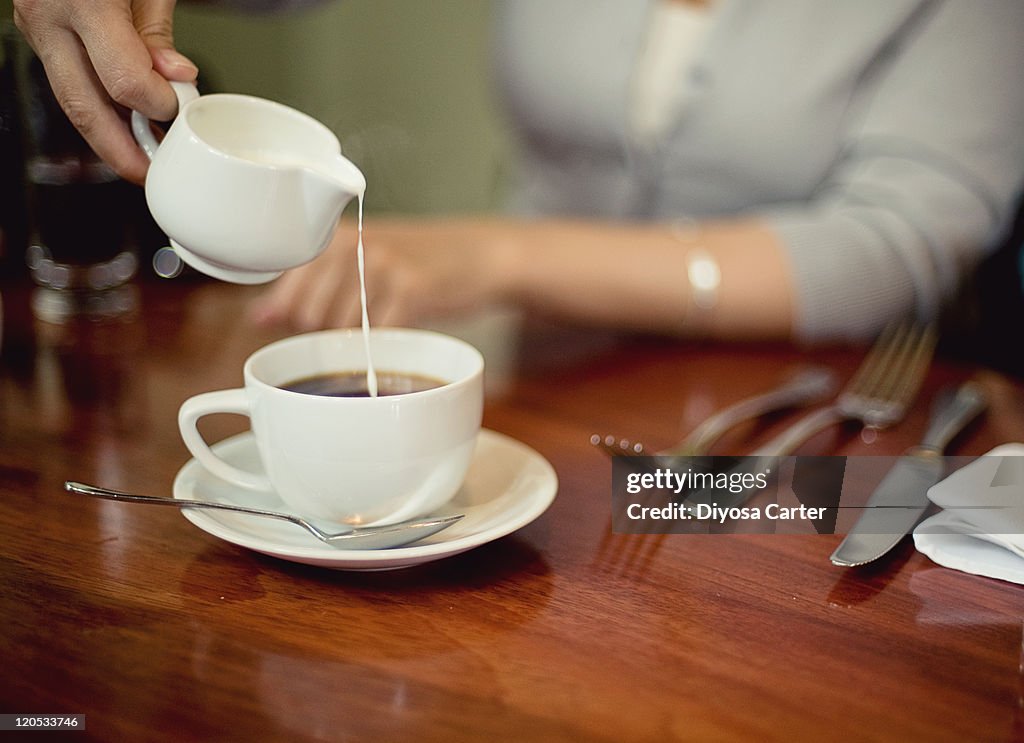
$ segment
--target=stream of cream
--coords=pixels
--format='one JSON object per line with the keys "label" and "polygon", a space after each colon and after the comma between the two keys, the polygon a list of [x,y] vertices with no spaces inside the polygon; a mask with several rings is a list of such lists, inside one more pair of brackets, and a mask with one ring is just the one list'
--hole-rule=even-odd
{"label": "stream of cream", "polygon": [[359,193],[358,198],[358,232],[357,255],[358,269],[360,284],[361,320],[362,330],[367,366],[367,386],[370,397],[378,397],[378,382],[370,351],[370,327],[367,306],[363,236],[363,209],[364,193]]}

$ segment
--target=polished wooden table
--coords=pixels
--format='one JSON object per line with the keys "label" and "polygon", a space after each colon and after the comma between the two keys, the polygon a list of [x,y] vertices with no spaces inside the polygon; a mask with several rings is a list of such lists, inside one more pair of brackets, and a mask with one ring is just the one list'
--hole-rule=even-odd
{"label": "polished wooden table", "polygon": [[[176,412],[183,399],[202,391],[238,386],[245,356],[276,336],[241,323],[248,289],[179,281],[142,287],[140,313],[128,320],[60,326],[32,321],[25,290],[3,287],[6,320],[0,376],[0,713],[86,714],[87,731],[68,738],[107,740],[521,740],[525,741],[802,740],[1019,740],[1024,734],[1021,667],[1024,588],[937,567],[905,540],[886,560],[869,568],[845,571],[828,563],[839,535],[671,535],[657,542],[609,532],[611,465],[588,441],[594,432],[639,437],[655,448],[677,440],[716,408],[766,388],[803,363],[825,363],[847,378],[859,362],[862,350],[703,345],[530,325],[489,371],[485,426],[529,444],[552,463],[560,480],[558,496],[546,514],[514,534],[463,554],[414,568],[382,573],[341,572],[289,563],[217,540],[172,511],[67,496],[60,486],[68,478],[165,496],[188,455],[177,433]],[[922,400],[949,383],[977,376],[994,398],[990,414],[958,440],[954,454],[978,455],[1003,442],[1024,440],[1024,385],[988,371],[940,358],[925,383]],[[850,428],[825,433],[808,443],[809,453],[897,454],[924,432],[928,406],[918,405],[903,423],[869,441]],[[782,417],[731,433],[715,451],[742,454],[793,418]],[[243,430],[246,422],[226,415],[207,421],[205,432],[212,441]]]}

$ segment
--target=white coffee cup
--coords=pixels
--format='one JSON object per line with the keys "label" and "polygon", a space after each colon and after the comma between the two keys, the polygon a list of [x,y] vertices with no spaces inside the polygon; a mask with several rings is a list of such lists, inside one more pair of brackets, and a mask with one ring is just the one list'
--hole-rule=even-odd
{"label": "white coffee cup", "polygon": [[251,284],[269,282],[285,270],[309,262],[325,249],[348,202],[366,191],[363,174],[342,155],[337,137],[324,125],[305,114],[276,102],[245,95],[219,94],[200,96],[192,84],[171,83],[179,99],[179,113],[161,143],[156,141],[149,120],[133,111],[132,127],[136,140],[152,160],[144,188],[151,213],[183,261],[206,274],[231,282]]}
{"label": "white coffee cup", "polygon": [[[371,329],[370,350],[379,377],[386,371],[419,375],[437,380],[441,386],[416,392],[375,397],[333,397],[281,389],[297,380],[328,373],[364,371],[367,367],[362,334],[357,330],[332,330],[291,337],[258,350],[243,364],[244,388],[203,393],[187,400],[179,411],[179,426],[184,442],[197,461],[214,476],[245,489],[272,490],[298,515],[349,524],[388,523],[428,513],[451,499],[460,487],[472,458],[482,416],[484,361],[478,350],[461,340],[434,332],[406,329]],[[215,412],[248,415],[265,474],[242,470],[216,456],[197,430],[198,419]]]}

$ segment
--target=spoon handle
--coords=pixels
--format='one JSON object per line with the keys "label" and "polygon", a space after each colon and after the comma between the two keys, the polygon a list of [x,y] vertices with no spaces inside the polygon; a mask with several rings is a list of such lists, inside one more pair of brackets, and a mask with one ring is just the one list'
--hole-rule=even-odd
{"label": "spoon handle", "polygon": [[222,510],[251,515],[263,516],[287,521],[303,528],[322,541],[330,544],[352,546],[358,543],[371,543],[378,548],[409,543],[426,537],[450,526],[463,518],[464,514],[421,518],[382,525],[344,528],[338,532],[328,533],[301,517],[291,514],[211,501],[182,499],[133,494],[72,481],[65,481],[65,489],[71,492],[118,501],[172,506],[180,508],[200,508]]}
{"label": "spoon handle", "polygon": [[171,506],[181,508],[201,508],[231,511],[246,514],[264,516],[284,520],[308,528],[308,524],[301,518],[295,515],[217,502],[171,498],[128,493],[72,481],[67,481],[64,486],[67,491],[111,500]]}

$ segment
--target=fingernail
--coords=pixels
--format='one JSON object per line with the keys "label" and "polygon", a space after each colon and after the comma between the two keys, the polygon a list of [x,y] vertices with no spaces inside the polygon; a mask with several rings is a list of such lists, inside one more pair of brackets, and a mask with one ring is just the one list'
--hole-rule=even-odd
{"label": "fingernail", "polygon": [[155,53],[159,55],[163,63],[178,70],[190,72],[195,77],[198,73],[198,68],[193,62],[183,55],[175,50],[170,48],[159,48]]}

